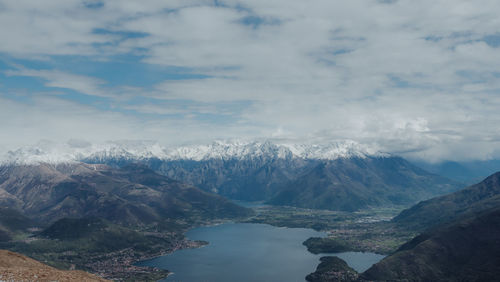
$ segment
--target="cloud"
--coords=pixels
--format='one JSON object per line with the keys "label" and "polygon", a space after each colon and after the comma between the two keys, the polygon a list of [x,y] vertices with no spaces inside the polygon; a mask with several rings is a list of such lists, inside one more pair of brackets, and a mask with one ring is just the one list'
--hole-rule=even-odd
{"label": "cloud", "polygon": [[79,75],[53,70],[37,70],[21,68],[17,70],[8,70],[4,72],[8,76],[20,76],[40,78],[44,80],[46,87],[59,88],[63,88],[77,91],[84,94],[96,96],[107,97],[112,96],[102,89],[102,85],[106,83],[103,80],[91,77]]}
{"label": "cloud", "polygon": [[[46,87],[37,91],[39,98],[31,101],[36,109],[47,109],[43,117],[56,124],[64,115],[57,107],[62,100],[54,100],[52,107],[45,102],[56,87],[71,97],[70,90],[92,96],[108,98],[103,106],[91,105],[84,109],[101,118],[102,136],[92,132],[86,122],[71,114],[67,122],[81,123],[89,137],[100,139],[108,135],[129,139],[137,135],[166,140],[175,137],[176,142],[226,137],[255,137],[284,136],[288,138],[323,141],[346,138],[377,145],[384,150],[410,157],[432,159],[489,158],[498,157],[500,134],[495,129],[499,121],[500,57],[498,42],[498,1],[486,0],[479,4],[468,1],[380,1],[370,0],[305,2],[301,1],[149,1],[145,4],[134,1],[65,1],[38,4],[27,1],[0,1],[0,25],[12,27],[0,29],[0,35],[4,40],[0,47],[1,56],[22,65],[4,72],[6,82],[20,77],[41,79]],[[96,71],[102,61],[111,62],[126,61],[129,68],[149,66],[156,75],[168,68],[178,69],[194,77],[165,77],[151,85],[131,88],[128,80],[110,83],[106,74]],[[32,138],[45,138],[52,132],[59,137],[74,134],[78,139],[82,135],[61,120],[60,129],[40,131],[33,127]],[[25,108],[28,104],[14,102],[15,87],[1,82],[4,98],[12,107]],[[89,60],[85,66],[76,64],[71,72],[61,70],[59,64],[74,55]],[[36,124],[43,114],[35,109],[25,118],[11,113],[20,122],[24,119]],[[45,69],[29,66],[41,58],[48,62]],[[76,103],[63,106],[78,109],[85,106]],[[20,130],[10,127],[11,134]]]}
{"label": "cloud", "polygon": [[72,139],[85,140],[92,142],[102,142],[106,140],[158,140],[164,145],[179,144],[190,142],[209,142],[215,138],[230,138],[234,135],[250,138],[245,132],[252,131],[248,127],[241,129],[233,125],[216,125],[191,119],[179,119],[178,117],[157,119],[145,119],[140,116],[124,114],[119,112],[101,111],[92,107],[54,97],[37,97],[32,101],[28,103],[17,102],[0,95],[0,118],[2,122],[0,133],[0,152],[15,149],[21,146],[30,145],[41,139],[64,141]]}

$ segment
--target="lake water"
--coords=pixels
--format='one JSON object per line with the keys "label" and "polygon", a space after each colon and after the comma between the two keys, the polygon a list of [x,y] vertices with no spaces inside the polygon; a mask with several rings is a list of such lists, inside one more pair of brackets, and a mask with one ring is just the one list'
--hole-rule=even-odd
{"label": "lake water", "polygon": [[[201,240],[208,241],[209,245],[200,248],[180,250],[165,256],[142,262],[138,265],[153,266],[174,272],[165,281],[242,281],[305,281],[305,276],[315,270],[322,255],[313,255],[301,243],[310,237],[323,237],[327,235],[323,232],[317,232],[311,229],[293,228],[281,228],[263,224],[232,223],[213,226],[196,228],[189,231],[186,235],[190,240]],[[358,271],[363,271],[384,256],[374,254],[349,252],[337,254],[351,266]]]}

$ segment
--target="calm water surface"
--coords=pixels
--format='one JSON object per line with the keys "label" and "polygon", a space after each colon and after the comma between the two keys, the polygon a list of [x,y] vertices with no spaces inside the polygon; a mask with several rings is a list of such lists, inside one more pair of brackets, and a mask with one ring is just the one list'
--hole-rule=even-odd
{"label": "calm water surface", "polygon": [[[186,234],[189,239],[209,241],[209,245],[196,249],[181,250],[165,256],[142,262],[138,265],[154,266],[174,272],[165,281],[215,281],[219,282],[232,281],[305,281],[304,277],[315,270],[321,256],[309,253],[301,243],[310,237],[323,237],[327,235],[323,232],[317,232],[311,229],[293,228],[281,228],[263,224],[252,224],[233,223],[214,226],[195,228]],[[356,270],[362,271],[384,257],[376,254],[348,252],[337,254]]]}

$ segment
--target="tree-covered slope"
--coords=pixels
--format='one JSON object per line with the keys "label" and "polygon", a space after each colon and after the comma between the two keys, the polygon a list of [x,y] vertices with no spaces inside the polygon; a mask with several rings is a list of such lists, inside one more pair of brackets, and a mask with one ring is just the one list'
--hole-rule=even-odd
{"label": "tree-covered slope", "polygon": [[365,158],[348,158],[322,162],[313,169],[286,185],[276,196],[269,200],[270,204],[295,206],[305,208],[311,208],[337,210],[353,211],[369,207],[387,205],[409,205],[418,201],[453,191],[459,188],[459,184],[447,179],[427,172],[398,157],[367,157]]}
{"label": "tree-covered slope", "polygon": [[373,281],[497,281],[500,276],[500,209],[497,207],[492,210],[485,211],[478,215],[471,216],[423,233],[404,245],[397,251],[373,266],[362,274],[362,278]]}
{"label": "tree-covered slope", "polygon": [[477,184],[468,187],[462,190],[446,195],[421,202],[414,206],[400,213],[400,214],[392,220],[400,227],[418,230],[422,230],[445,223],[450,222],[463,216],[481,212],[488,209],[500,206],[500,172],[497,172]]}

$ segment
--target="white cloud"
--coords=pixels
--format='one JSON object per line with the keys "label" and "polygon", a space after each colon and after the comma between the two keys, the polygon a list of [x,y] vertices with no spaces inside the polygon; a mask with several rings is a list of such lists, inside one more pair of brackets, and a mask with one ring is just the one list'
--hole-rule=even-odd
{"label": "white cloud", "polygon": [[[92,142],[102,142],[108,140],[157,140],[162,144],[168,145],[175,144],[182,144],[187,142],[204,143],[219,138],[231,138],[236,135],[248,139],[258,133],[260,129],[250,126],[241,127],[237,124],[219,125],[187,118],[181,119],[177,117],[150,120],[136,115],[127,115],[119,112],[101,111],[92,107],[61,99],[55,96],[49,97],[40,97],[35,94],[33,102],[17,102],[5,97],[6,95],[0,95],[0,118],[2,122],[0,128],[0,153],[27,145],[31,145],[42,139],[54,140],[58,141],[74,139],[86,140]],[[209,109],[201,109],[200,112],[209,111]]]}
{"label": "white cloud", "polygon": [[[80,1],[65,1],[37,3],[30,1],[0,1],[0,27],[0,37],[4,39],[0,47],[0,52],[16,58],[48,58],[52,56],[79,55],[94,60],[113,60],[113,55],[140,54],[146,64],[182,67],[194,73],[208,75],[208,79],[168,80],[153,86],[151,92],[144,89],[125,89],[127,82],[113,88],[106,86],[106,77],[89,77],[52,70],[34,70],[23,68],[7,72],[11,76],[29,76],[44,79],[46,86],[74,90],[85,94],[112,98],[114,111],[133,110],[137,115],[130,116],[93,109],[92,115],[101,117],[105,122],[98,125],[107,136],[105,128],[122,138],[147,135],[151,138],[185,140],[248,136],[252,137],[283,136],[302,139],[311,138],[319,140],[348,138],[368,143],[376,143],[387,150],[413,157],[424,157],[429,159],[498,157],[500,134],[495,129],[499,123],[500,55],[499,48],[484,41],[485,36],[498,34],[500,22],[497,12],[500,8],[498,1],[416,1],[402,0],[388,3],[372,0],[334,1],[218,1],[219,7],[212,1],[105,1],[102,7],[89,9]],[[51,110],[43,116],[55,124],[63,115],[57,108],[36,100],[37,107]],[[52,132],[67,130],[64,135],[69,135],[71,122],[88,124],[70,114],[72,118]],[[122,103],[128,99],[146,97],[164,101],[156,103]],[[220,105],[244,102],[241,113]],[[200,113],[218,116],[218,121],[196,119]],[[43,113],[35,111],[26,119],[35,124]],[[47,137],[48,133],[33,126],[32,136]],[[167,118],[140,117],[140,113],[178,116]],[[192,106],[180,106],[169,101],[185,100]],[[95,136],[89,126],[85,133]],[[142,36],[127,36],[131,31]],[[175,131],[182,130],[182,137]]]}
{"label": "white cloud", "polygon": [[8,76],[20,76],[40,78],[46,81],[44,86],[50,87],[70,89],[89,95],[106,97],[111,95],[102,89],[102,85],[106,83],[103,80],[86,76],[72,74],[55,70],[35,70],[22,68],[17,70],[9,70],[4,72]]}

